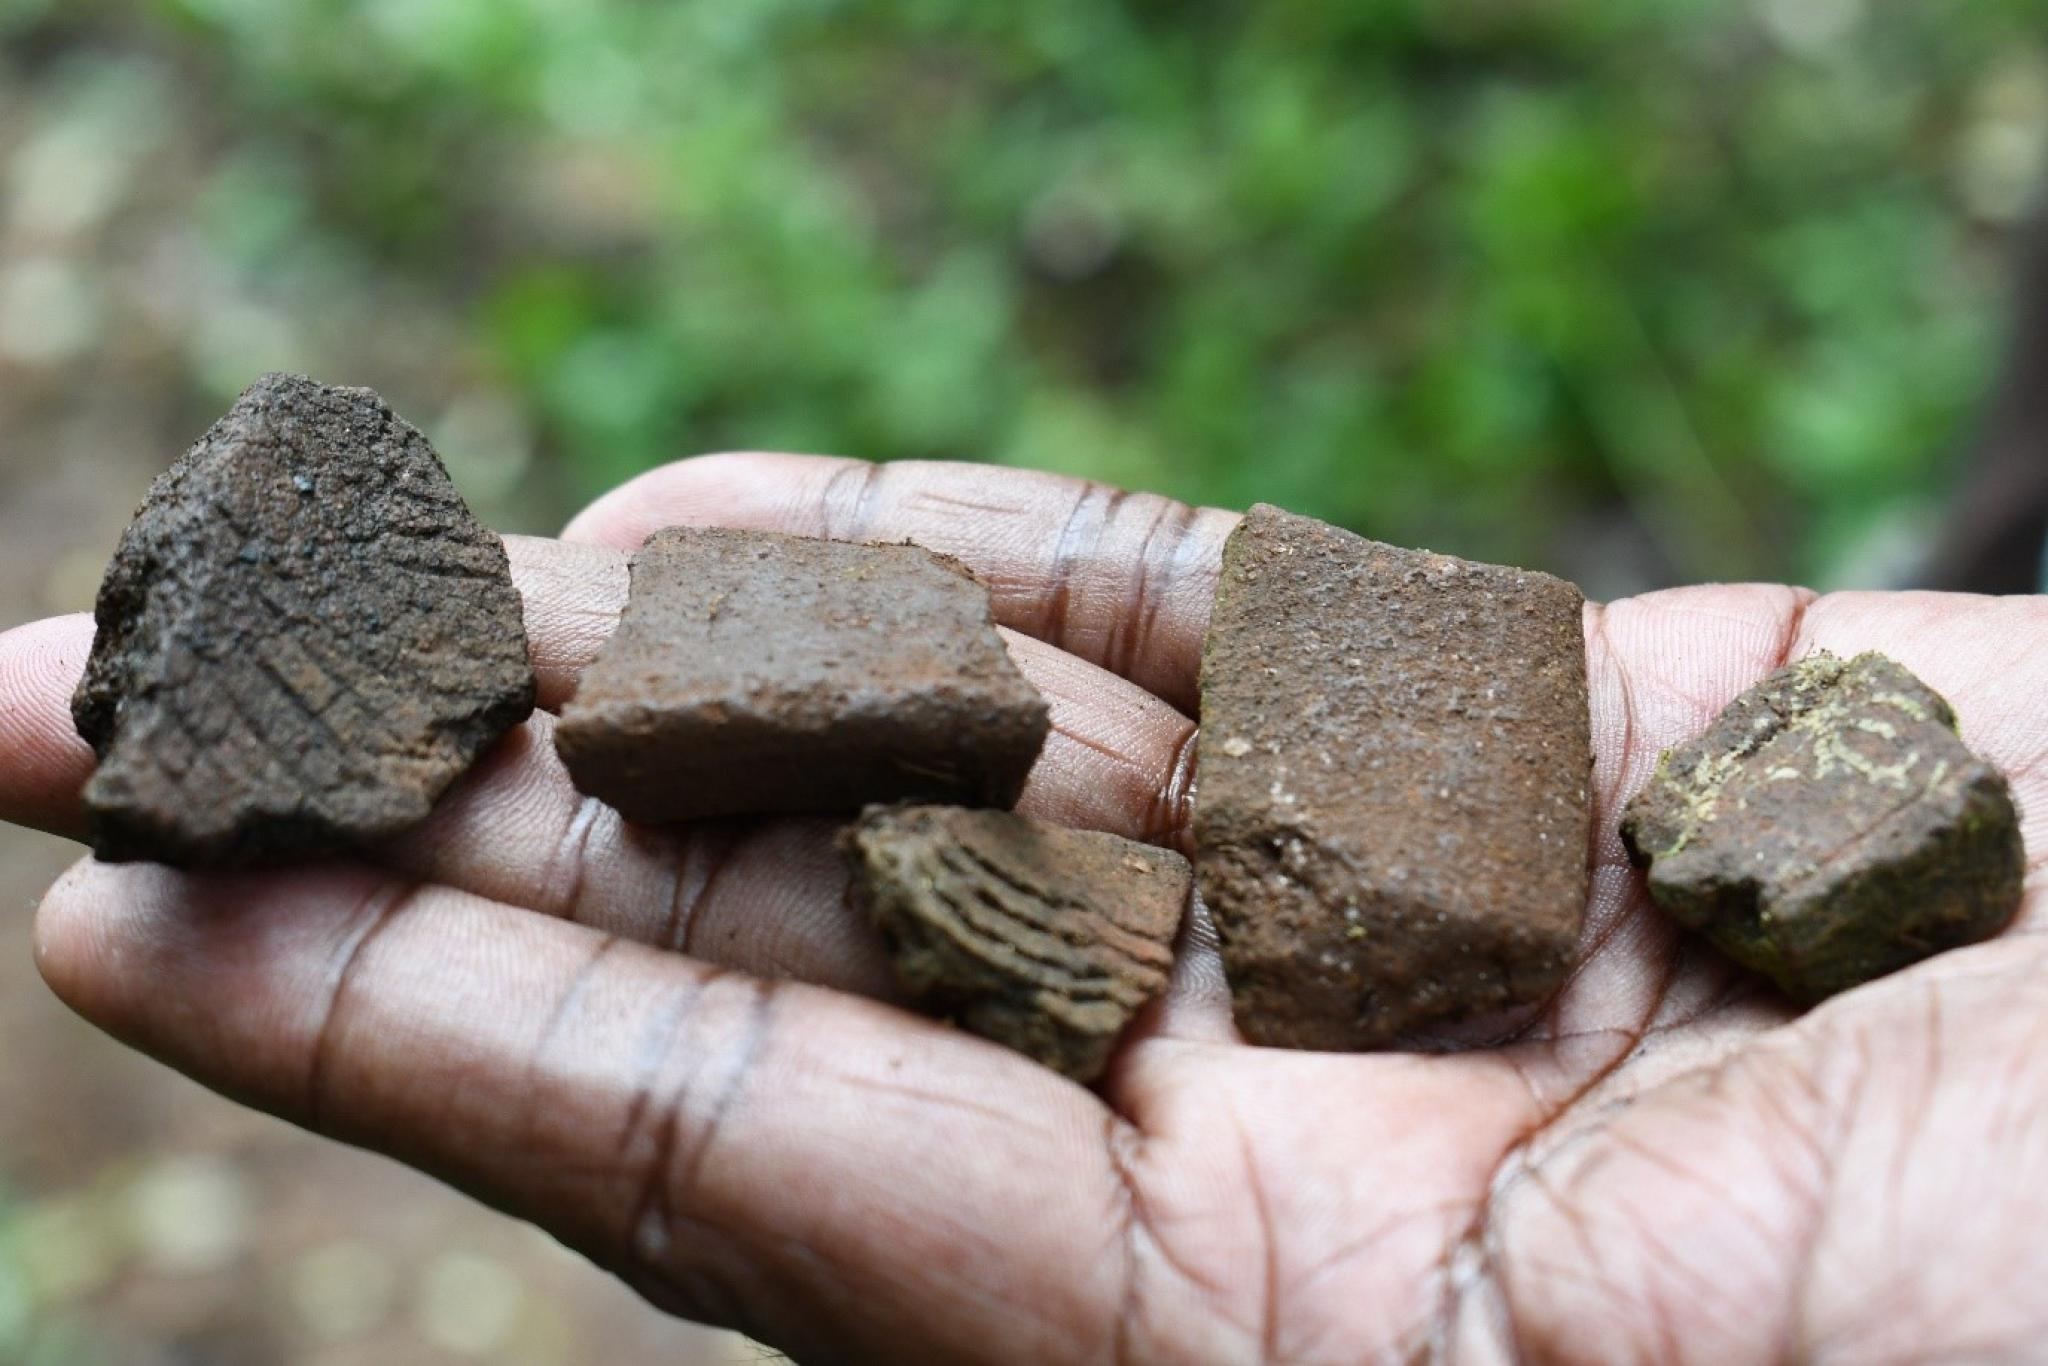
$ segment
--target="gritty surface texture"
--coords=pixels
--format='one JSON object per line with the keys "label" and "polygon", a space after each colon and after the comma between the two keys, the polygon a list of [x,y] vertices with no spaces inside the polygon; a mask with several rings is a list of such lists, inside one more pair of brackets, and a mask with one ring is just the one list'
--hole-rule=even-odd
{"label": "gritty surface texture", "polygon": [[1193,878],[1188,863],[1177,854],[1108,835],[1054,827],[1003,812],[937,807],[871,809],[843,838],[851,870],[850,899],[882,931],[909,994],[924,1007],[950,1016],[974,1033],[1011,1047],[1079,1081],[1100,1076],[1119,1037],[1137,1012],[1166,988],[1172,962],[1172,947]]}
{"label": "gritty surface texture", "polygon": [[867,546],[754,532],[677,528],[655,533],[632,560],[630,598],[618,630],[580,686],[557,731],[557,746],[579,787],[639,822],[660,823],[747,813],[856,811],[871,801],[926,800],[1006,807],[1014,803],[1049,731],[1048,705],[1014,665],[994,628],[987,591],[957,565],[912,545]]}
{"label": "gritty surface texture", "polygon": [[501,734],[531,713],[534,695],[520,605],[501,540],[471,516],[427,441],[372,394],[274,374],[259,381],[155,486],[119,546],[98,596],[96,643],[73,707],[78,729],[102,761],[86,791],[99,857],[112,861],[153,860],[183,866],[240,866],[353,851],[417,826],[443,791]]}
{"label": "gritty surface texture", "polygon": [[1702,931],[1730,956],[1767,975],[1796,1000],[1813,1002],[1951,947],[1984,939],[2006,926],[2020,906],[2025,859],[2016,808],[2004,777],[1965,746],[1948,703],[1902,666],[1874,652],[1847,661],[1819,652],[1772,675],[1734,701],[1698,740],[1663,753],[1649,783],[1626,810],[1622,834],[1635,862],[1647,866],[1653,899],[1683,924]]}
{"label": "gritty surface texture", "polygon": [[1202,895],[1217,921],[1241,1030],[1255,1043],[1331,1050],[1378,1046],[1434,1023],[1477,1017],[1542,999],[1560,983],[1576,943],[1587,896],[1591,752],[1581,593],[1546,575],[1394,548],[1261,504],[1230,539],[1202,668],[1202,739],[1194,825]]}

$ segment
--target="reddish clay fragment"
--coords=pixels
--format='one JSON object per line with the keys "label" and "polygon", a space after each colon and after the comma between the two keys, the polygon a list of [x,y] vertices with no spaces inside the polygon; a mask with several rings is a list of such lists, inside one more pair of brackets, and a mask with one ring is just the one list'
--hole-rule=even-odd
{"label": "reddish clay fragment", "polygon": [[641,823],[665,823],[739,814],[854,811],[871,802],[926,800],[1005,807],[1014,803],[1049,730],[1048,705],[1014,665],[994,628],[988,594],[961,566],[913,545],[860,545],[736,530],[676,528],[656,533],[633,558],[629,601],[616,634],[584,677],[556,732],[557,746],[578,787]]}
{"label": "reddish clay fragment", "polygon": [[1241,1030],[1259,1044],[1338,1050],[1381,1046],[1426,1026],[1476,1017],[1542,1000],[1560,985],[1577,941],[1587,895],[1591,752],[1580,591],[1547,575],[1381,545],[1337,528],[1261,504],[1230,537],[1202,668],[1202,735],[1194,826],[1200,884],[1220,936]]}

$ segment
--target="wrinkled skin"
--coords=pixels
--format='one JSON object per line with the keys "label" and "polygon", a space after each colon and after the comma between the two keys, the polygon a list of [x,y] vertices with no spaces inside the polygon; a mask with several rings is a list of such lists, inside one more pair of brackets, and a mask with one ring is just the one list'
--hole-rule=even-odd
{"label": "wrinkled skin", "polygon": [[[511,736],[423,830],[368,864],[227,877],[80,864],[48,894],[35,941],[47,981],[89,1020],[234,1098],[414,1164],[556,1234],[676,1313],[740,1327],[809,1361],[1332,1361],[1417,1357],[1737,1361],[1813,1356],[1906,1360],[2027,1355],[2048,1333],[2048,963],[2040,866],[2048,829],[2048,602],[1717,586],[1588,609],[1598,800],[1593,901],[1579,968],[1552,1007],[1502,1041],[1441,1054],[1321,1055],[1253,1050],[1232,1033],[1212,944],[1193,926],[1175,988],[1092,1093],[1001,1050],[892,1008],[879,948],[841,908],[830,822],[782,821],[649,834],[578,798],[553,756],[546,714]],[[2029,814],[2030,900],[2010,933],[1842,996],[1803,1017],[1657,918],[1623,859],[1615,819],[1662,747],[1695,732],[1745,685],[1813,647],[1894,655],[1954,701],[1968,740],[2007,772]],[[1160,840],[1181,836],[1196,663],[1219,550],[1233,518],[1037,474],[743,455],[690,461],[639,480],[584,514],[561,542],[513,542],[547,709],[557,709],[624,597],[624,550],[666,523],[918,540],[964,559],[991,581],[1019,663],[1053,700],[1056,732],[1023,803],[1033,815]],[[0,636],[0,816],[75,835],[89,758],[64,709],[89,644],[89,622],[65,618]]]}

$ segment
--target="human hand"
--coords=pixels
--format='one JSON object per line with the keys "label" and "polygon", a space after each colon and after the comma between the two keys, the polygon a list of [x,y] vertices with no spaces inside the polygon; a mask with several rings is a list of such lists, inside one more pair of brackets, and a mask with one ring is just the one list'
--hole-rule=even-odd
{"label": "human hand", "polygon": [[[2048,1339],[2048,1046],[2048,905],[2040,875],[2048,812],[2048,601],[1720,587],[1674,591],[1587,610],[1596,751],[1596,874],[1580,963],[1562,995],[1514,1039],[1454,1054],[1319,1055],[1250,1049],[1235,1037],[1212,939],[1191,926],[1171,995],[1145,1017],[1097,1094],[998,1048],[895,1009],[880,948],[842,907],[831,821],[783,819],[658,832],[631,828],[571,788],[539,714],[463,782],[425,829],[363,863],[235,876],[80,863],[53,888],[37,919],[37,954],[52,988],[91,1021],[234,1098],[418,1166],[552,1232],[675,1313],[737,1327],[809,1360],[1356,1360],[1421,1356],[1733,1361],[1811,1355],[1916,1359],[2021,1355]],[[1954,701],[1968,740],[2007,772],[2028,815],[2029,900],[2008,934],[1856,991],[1802,1017],[1655,914],[1620,849],[1616,817],[1657,756],[1781,661],[1817,648],[1891,653]],[[1022,804],[1032,815],[1162,841],[1184,838],[1197,661],[1228,516],[1047,476],[976,467],[733,455],[686,462],[627,485],[554,540],[512,543],[546,708],[558,708],[624,602],[626,549],[663,524],[706,523],[920,543],[960,556],[988,579],[1020,664],[1052,701],[1056,730]],[[67,714],[92,624],[67,617],[0,636],[0,817],[76,835],[90,759]]]}

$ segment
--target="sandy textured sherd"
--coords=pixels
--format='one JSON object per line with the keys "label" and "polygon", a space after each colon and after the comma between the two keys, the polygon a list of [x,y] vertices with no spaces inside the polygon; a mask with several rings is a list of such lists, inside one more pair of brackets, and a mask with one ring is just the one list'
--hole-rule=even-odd
{"label": "sandy textured sherd", "polygon": [[85,794],[102,860],[154,860],[182,866],[246,866],[360,850],[420,824],[444,790],[497,738],[531,713],[536,687],[504,544],[470,514],[427,441],[371,392],[274,374],[259,381],[153,488],[118,548],[98,597],[96,642],[73,708],[78,730],[101,758]]}
{"label": "sandy textured sherd", "polygon": [[914,545],[863,545],[723,529],[674,528],[654,534],[632,560],[630,598],[617,632],[584,677],[557,730],[557,747],[579,788],[645,824],[754,813],[858,811],[868,803],[919,800],[1006,807],[1014,803],[1050,729],[1048,705],[1014,665],[994,627],[988,593],[963,567]]}
{"label": "sandy textured sherd", "polygon": [[1241,1030],[1259,1044],[1339,1050],[1379,1046],[1434,1025],[1481,1017],[1543,999],[1560,984],[1578,938],[1587,894],[1591,759],[1581,593],[1551,576],[1385,546],[1264,504],[1253,509],[1229,540],[1202,669],[1202,735],[1194,825],[1200,888],[1217,924]]}
{"label": "sandy textured sherd", "polygon": [[1174,853],[1103,834],[1062,829],[1003,812],[937,807],[871,809],[843,838],[851,872],[849,901],[881,930],[908,992],[920,1005],[1082,1082],[1098,1078],[1132,1017],[1168,985],[1173,943],[1193,879],[1187,861]]}
{"label": "sandy textured sherd", "polygon": [[2016,807],[2004,776],[1964,745],[1948,703],[1907,669],[1877,653],[1847,661],[1819,652],[1774,673],[1730,704],[1699,739],[1666,752],[1625,815],[1622,834],[1658,905],[1801,1002],[1814,1002],[1944,950],[1990,937],[2011,921],[2021,903],[2025,866]]}

